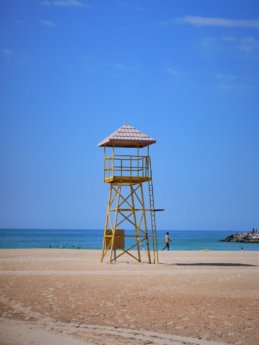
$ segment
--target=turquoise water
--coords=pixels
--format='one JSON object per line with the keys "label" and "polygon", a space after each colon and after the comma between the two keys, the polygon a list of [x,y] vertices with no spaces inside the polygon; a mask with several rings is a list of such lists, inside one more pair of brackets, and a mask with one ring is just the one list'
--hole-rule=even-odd
{"label": "turquoise water", "polygon": [[[49,248],[50,246],[53,248],[70,248],[91,249],[102,249],[103,230],[93,229],[89,230],[55,229],[0,229],[0,248],[5,248],[9,249],[14,248]],[[259,251],[259,244],[232,243],[220,242],[219,240],[235,232],[227,231],[198,231],[200,230],[186,231],[172,230],[169,231],[172,242],[170,249],[175,250],[200,250],[204,249],[215,250],[226,250],[228,251],[239,250],[243,247],[244,250],[255,251]],[[158,230],[158,245],[159,249],[163,249],[165,230]]]}

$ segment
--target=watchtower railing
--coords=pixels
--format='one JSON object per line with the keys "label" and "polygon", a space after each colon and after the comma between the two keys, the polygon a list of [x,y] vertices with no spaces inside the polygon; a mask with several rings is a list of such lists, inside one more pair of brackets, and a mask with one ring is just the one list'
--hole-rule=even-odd
{"label": "watchtower railing", "polygon": [[151,178],[150,167],[150,156],[146,155],[145,156],[133,155],[113,155],[104,157],[104,180],[115,177],[134,177],[147,178]]}

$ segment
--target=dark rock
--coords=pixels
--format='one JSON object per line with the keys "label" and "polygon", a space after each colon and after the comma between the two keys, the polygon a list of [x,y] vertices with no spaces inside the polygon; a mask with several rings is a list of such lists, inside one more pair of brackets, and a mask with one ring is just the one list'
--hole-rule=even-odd
{"label": "dark rock", "polygon": [[221,240],[221,241],[226,242],[231,242],[250,243],[259,243],[259,232],[255,231],[251,231],[253,232],[247,232],[232,234]]}

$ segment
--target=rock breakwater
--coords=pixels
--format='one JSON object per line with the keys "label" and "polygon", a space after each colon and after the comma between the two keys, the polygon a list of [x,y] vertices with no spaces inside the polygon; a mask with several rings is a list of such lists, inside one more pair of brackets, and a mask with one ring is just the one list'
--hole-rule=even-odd
{"label": "rock breakwater", "polygon": [[259,232],[254,230],[250,232],[244,232],[233,234],[232,234],[221,240],[221,241],[226,242],[231,242],[250,243],[259,243]]}

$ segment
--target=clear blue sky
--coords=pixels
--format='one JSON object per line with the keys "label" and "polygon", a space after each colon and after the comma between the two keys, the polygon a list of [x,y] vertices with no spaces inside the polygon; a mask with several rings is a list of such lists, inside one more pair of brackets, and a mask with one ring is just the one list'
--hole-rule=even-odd
{"label": "clear blue sky", "polygon": [[156,0],[1,0],[0,9],[0,227],[79,228],[100,228],[104,226],[108,187],[103,182],[103,153],[96,143],[124,124],[130,124],[156,139],[157,143],[151,146],[156,206],[165,208],[166,212],[159,214],[158,225],[159,229],[225,229],[244,230],[259,226],[259,0],[192,1]]}

